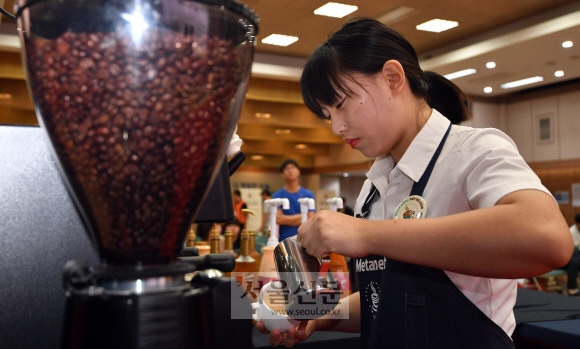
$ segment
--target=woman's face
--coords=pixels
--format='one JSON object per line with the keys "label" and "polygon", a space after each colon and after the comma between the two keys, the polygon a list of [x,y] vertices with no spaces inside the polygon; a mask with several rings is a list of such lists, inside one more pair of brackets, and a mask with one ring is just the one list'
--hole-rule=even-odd
{"label": "woman's face", "polygon": [[347,87],[354,92],[350,97],[341,95],[337,104],[333,106],[323,106],[325,115],[331,119],[333,133],[342,137],[344,142],[360,152],[367,157],[372,158],[388,155],[399,147],[408,126],[408,122],[402,115],[401,101],[393,95],[388,78],[380,72],[373,76],[367,76],[360,74],[351,75],[357,82],[345,79]]}

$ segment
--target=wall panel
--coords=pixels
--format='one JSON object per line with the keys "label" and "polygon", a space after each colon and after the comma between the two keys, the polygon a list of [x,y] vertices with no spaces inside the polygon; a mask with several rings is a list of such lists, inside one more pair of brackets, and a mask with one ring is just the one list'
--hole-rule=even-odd
{"label": "wall panel", "polygon": [[[559,116],[558,109],[558,96],[549,96],[551,97],[540,98],[532,100],[532,137],[533,161],[548,161],[556,159],[559,159],[560,141],[558,123]],[[551,121],[552,137],[551,141],[540,141],[539,118],[545,119],[549,118]]]}
{"label": "wall panel", "polygon": [[573,92],[560,95],[558,99],[559,121],[560,154],[559,158],[563,160],[568,159],[575,159],[580,158],[580,91]]}
{"label": "wall panel", "polygon": [[534,161],[533,157],[532,142],[532,118],[531,101],[521,101],[523,102],[512,103],[507,106],[507,133],[516,144],[520,153],[524,159],[528,162]]}

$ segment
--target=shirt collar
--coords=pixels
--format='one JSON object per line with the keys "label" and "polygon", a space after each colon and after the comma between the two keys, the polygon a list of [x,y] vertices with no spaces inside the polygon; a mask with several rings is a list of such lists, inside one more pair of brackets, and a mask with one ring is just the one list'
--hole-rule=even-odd
{"label": "shirt collar", "polygon": [[[405,174],[415,182],[418,182],[433,156],[441,140],[444,136],[449,125],[450,121],[435,109],[432,109],[432,113],[423,127],[415,137],[399,162],[396,166]],[[379,176],[389,173],[395,167],[395,163],[392,157],[389,156],[384,158],[377,158],[367,174],[367,178],[373,181],[379,178]]]}
{"label": "shirt collar", "polygon": [[436,110],[432,108],[432,113],[424,126],[411,143],[409,147],[397,165],[399,169],[415,182],[419,181],[437,149],[441,140],[444,136],[449,125],[450,121]]}

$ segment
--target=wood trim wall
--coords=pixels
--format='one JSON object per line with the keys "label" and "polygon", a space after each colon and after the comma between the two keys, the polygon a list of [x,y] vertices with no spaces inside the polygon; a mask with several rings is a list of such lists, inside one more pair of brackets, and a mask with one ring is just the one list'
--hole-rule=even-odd
{"label": "wood trim wall", "polygon": [[534,171],[541,170],[555,169],[576,168],[580,168],[580,159],[572,159],[570,160],[547,161],[545,162],[533,162],[528,164]]}
{"label": "wood trim wall", "polygon": [[530,166],[541,180],[543,185],[554,195],[560,191],[568,191],[570,198],[570,202],[567,204],[559,204],[560,209],[569,226],[574,224],[576,214],[580,213],[580,207],[572,207],[572,190],[571,188],[573,183],[580,183],[580,159],[574,159],[572,160],[567,160],[530,163]]}

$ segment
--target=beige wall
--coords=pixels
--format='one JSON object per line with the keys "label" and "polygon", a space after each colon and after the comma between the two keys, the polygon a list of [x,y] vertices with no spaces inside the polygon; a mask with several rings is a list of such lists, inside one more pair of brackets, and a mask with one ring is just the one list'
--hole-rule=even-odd
{"label": "beige wall", "polygon": [[[574,91],[540,98],[525,100],[507,104],[506,109],[507,128],[506,132],[516,143],[521,154],[527,162],[534,162],[567,160],[580,158],[580,91]],[[538,115],[552,115],[553,141],[549,142],[539,142],[538,137]]]}
{"label": "beige wall", "polygon": [[500,105],[496,103],[474,102],[472,112],[473,118],[469,121],[464,123],[464,125],[479,128],[497,128],[501,129],[500,116]]}

